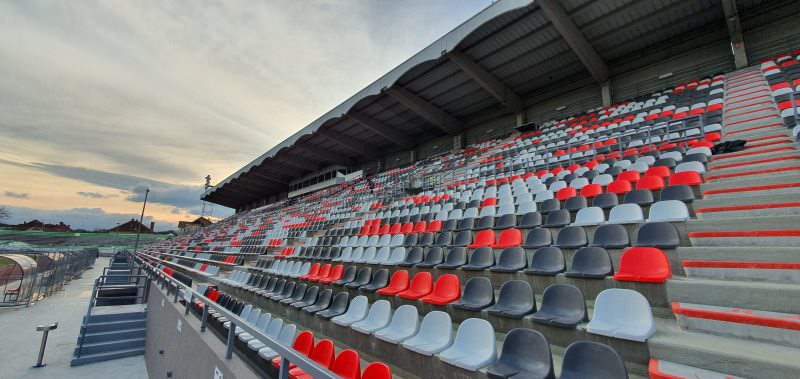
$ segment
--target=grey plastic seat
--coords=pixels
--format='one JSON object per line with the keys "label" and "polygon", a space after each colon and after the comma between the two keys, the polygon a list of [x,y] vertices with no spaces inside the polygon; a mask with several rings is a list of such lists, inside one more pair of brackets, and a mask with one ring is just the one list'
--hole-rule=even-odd
{"label": "grey plastic seat", "polygon": [[538,207],[538,211],[543,214],[547,215],[550,213],[555,212],[561,209],[560,203],[558,199],[549,199],[542,202],[540,206]]}
{"label": "grey plastic seat", "polygon": [[601,193],[594,197],[592,201],[592,206],[598,207],[602,209],[610,209],[618,205],[619,201],[617,195],[613,193]]}
{"label": "grey plastic seat", "polygon": [[648,189],[636,189],[626,193],[624,196],[623,203],[628,204],[636,204],[640,206],[647,206],[651,204],[655,201],[652,191]]}
{"label": "grey plastic seat", "polygon": [[433,267],[443,262],[443,249],[440,247],[430,247],[426,252],[423,261],[417,264],[416,263],[416,267],[428,268]]}
{"label": "grey plastic seat", "polygon": [[578,287],[568,284],[551,284],[545,289],[539,310],[532,317],[533,321],[538,323],[566,328],[574,328],[579,324],[588,320],[588,316],[586,304],[584,296],[582,292]]}
{"label": "grey plastic seat", "polygon": [[302,300],[290,304],[291,307],[298,309],[313,305],[316,301],[319,293],[319,287],[313,286],[306,290]]}
{"label": "grey plastic seat", "polygon": [[[262,312],[254,326],[257,330],[265,332],[271,320],[271,314],[267,312]],[[244,332],[238,335],[238,337],[241,341],[247,343],[255,338],[249,333]]]}
{"label": "grey plastic seat", "polygon": [[333,298],[330,306],[326,309],[322,311],[316,313],[316,316],[321,318],[325,320],[328,320],[334,317],[342,315],[347,311],[349,302],[349,294],[347,291],[343,291],[336,294]]}
{"label": "grey plastic seat", "polygon": [[418,235],[413,233],[405,236],[404,240],[403,245],[409,247],[416,246],[418,242]]}
{"label": "grey plastic seat", "polygon": [[596,246],[608,249],[621,249],[630,246],[630,242],[628,232],[624,226],[616,224],[606,224],[598,227],[595,232],[591,246]]}
{"label": "grey plastic seat", "polygon": [[[278,339],[283,328],[284,321],[280,319],[273,318],[270,322],[264,333],[271,338]],[[251,341],[254,345],[254,347],[259,347],[259,355],[261,355],[260,352],[265,346],[256,340],[255,342]],[[269,349],[264,351],[264,358],[267,359],[269,354],[272,354],[271,349]]]}
{"label": "grey plastic seat", "polygon": [[468,246],[472,241],[472,231],[468,230],[458,232],[452,242],[451,246],[464,247]]}
{"label": "grey plastic seat", "polygon": [[372,275],[372,269],[369,267],[364,267],[359,269],[354,280],[344,285],[345,287],[350,288],[358,288],[367,284],[368,284],[371,279]]}
{"label": "grey plastic seat", "polygon": [[666,222],[651,222],[643,225],[638,229],[636,246],[641,246],[654,247],[662,249],[672,249],[681,245],[681,242],[679,234],[675,226]]}
{"label": "grey plastic seat", "polygon": [[437,234],[434,242],[433,246],[437,246],[442,247],[449,246],[452,242],[453,237],[453,233],[449,231],[442,231]]}
{"label": "grey plastic seat", "polygon": [[518,223],[517,228],[520,229],[529,229],[539,227],[542,225],[542,217],[540,213],[535,211],[533,212],[525,213],[522,217],[521,221]]}
{"label": "grey plastic seat", "polygon": [[655,333],[655,326],[650,305],[646,298],[637,291],[625,289],[611,288],[600,292],[596,298],[593,316],[587,327],[587,332],[622,339],[644,342]]}
{"label": "grey plastic seat", "polygon": [[588,200],[584,196],[578,195],[565,200],[562,208],[567,210],[571,212],[577,212],[587,207],[588,205]]}
{"label": "grey plastic seat", "polygon": [[268,298],[273,295],[278,294],[280,294],[283,290],[288,280],[280,278],[282,279],[278,279],[274,286],[268,291],[262,292],[256,292],[263,296]]}
{"label": "grey plastic seat", "polygon": [[402,305],[396,309],[389,324],[385,327],[373,333],[376,338],[394,344],[398,344],[412,337],[418,332],[419,326],[419,317],[417,307],[412,305]]}
{"label": "grey plastic seat", "polygon": [[404,262],[407,255],[405,247],[399,246],[401,247],[396,247],[391,250],[391,254],[387,260],[381,262],[380,264],[385,265],[398,265]]}
{"label": "grey plastic seat", "polygon": [[511,280],[505,282],[501,287],[496,303],[486,310],[491,314],[497,316],[511,318],[520,319],[526,315],[536,311],[536,302],[534,296],[533,290],[528,282],[519,280]]}
{"label": "grey plastic seat", "polygon": [[479,219],[477,223],[473,226],[472,230],[482,230],[491,229],[494,225],[494,216],[484,216]]}
{"label": "grey plastic seat", "polygon": [[420,247],[411,247],[403,262],[398,265],[403,267],[413,266],[421,262],[424,258],[423,249]]}
{"label": "grey plastic seat", "polygon": [[342,286],[355,280],[357,273],[357,266],[347,266],[344,270],[342,277],[338,280],[333,282],[332,284],[337,285],[342,285]]}
{"label": "grey plastic seat", "polygon": [[478,271],[487,269],[495,264],[495,259],[494,254],[491,248],[487,247],[481,247],[476,249],[469,255],[467,264],[460,267],[462,270],[473,271]]}
{"label": "grey plastic seat", "polygon": [[378,290],[387,286],[389,282],[389,274],[388,269],[377,269],[373,274],[371,279],[369,283],[359,288],[361,291],[370,292],[374,292]]}
{"label": "grey plastic seat", "polygon": [[644,223],[644,217],[643,212],[640,206],[636,204],[620,204],[612,208],[610,213],[608,222],[611,224],[637,224]]}
{"label": "grey plastic seat", "polygon": [[537,249],[533,254],[529,266],[525,271],[526,274],[549,276],[554,276],[565,271],[566,267],[565,259],[562,251],[557,247],[548,246]]}
{"label": "grey plastic seat", "polygon": [[685,203],[677,200],[667,200],[665,201],[660,201],[653,204],[650,208],[648,222],[682,222],[688,220],[690,217],[688,209]]}
{"label": "grey plastic seat", "polygon": [[527,265],[527,258],[524,249],[520,247],[511,247],[503,250],[500,254],[495,265],[490,268],[490,271],[497,272],[516,272],[525,269]]}
{"label": "grey plastic seat", "polygon": [[467,263],[467,259],[466,248],[462,247],[454,247],[449,249],[447,254],[443,263],[436,266],[436,268],[441,269],[453,269],[458,268],[462,266]]}
{"label": "grey plastic seat", "polygon": [[562,248],[566,248],[573,249],[582,247],[588,245],[588,237],[585,229],[581,226],[569,226],[560,230],[557,236],[556,242],[554,246]]}
{"label": "grey plastic seat", "polygon": [[549,228],[558,228],[563,227],[571,223],[571,216],[569,211],[565,209],[559,209],[561,210],[556,210],[547,214],[544,225],[542,226]]}
{"label": "grey plastic seat", "polygon": [[304,295],[307,287],[307,283],[301,283],[296,285],[295,286],[293,291],[290,296],[279,300],[280,303],[285,304],[290,304],[294,302],[300,301]]}
{"label": "grey plastic seat", "polygon": [[[365,248],[360,246],[352,250],[352,252],[347,260],[344,260],[344,262],[358,262],[363,260],[363,257],[365,253]],[[370,248],[374,249],[374,247],[373,247],[372,247],[366,249],[370,249]]]}
{"label": "grey plastic seat", "polygon": [[353,258],[353,262],[358,263],[366,263],[366,262],[374,260],[377,254],[377,248],[375,247],[369,247],[367,248],[366,248],[361,256],[354,259]]}
{"label": "grey plastic seat", "polygon": [[552,235],[549,229],[545,228],[536,228],[530,230],[526,236],[523,245],[524,248],[529,249],[537,249],[541,247],[548,246],[552,245]]}
{"label": "grey plastic seat", "polygon": [[417,334],[414,336],[402,342],[402,346],[411,351],[427,356],[431,356],[445,350],[451,343],[453,326],[450,317],[447,313],[439,311],[432,311],[425,315],[421,323]]}
{"label": "grey plastic seat", "polygon": [[345,262],[350,261],[352,253],[353,253],[353,248],[348,246],[341,250],[341,253],[339,257],[333,259],[334,262]]}
{"label": "grey plastic seat", "polygon": [[487,368],[487,376],[492,379],[526,378],[555,379],[552,357],[548,341],[540,331],[524,328],[517,328],[511,330],[506,334],[501,352],[497,361]]}
{"label": "grey plastic seat", "polygon": [[367,296],[360,295],[352,299],[346,313],[332,318],[331,321],[336,324],[342,326],[349,326],[354,323],[362,320],[366,317],[369,307],[369,302]]}
{"label": "grey plastic seat", "polygon": [[476,371],[481,368],[490,364],[494,363],[497,358],[496,353],[496,341],[493,327],[488,321],[476,318],[469,318],[460,324],[453,343],[450,347],[439,354],[440,360],[457,367],[471,371]]}
{"label": "grey plastic seat", "polygon": [[419,239],[417,245],[417,246],[424,247],[428,247],[433,246],[435,237],[434,233],[427,232],[425,233],[420,233],[419,235]]}
{"label": "grey plastic seat", "polygon": [[381,247],[377,252],[373,259],[366,259],[365,263],[372,264],[380,264],[388,260],[390,256],[391,251],[389,247]]}
{"label": "grey plastic seat", "polygon": [[[295,339],[296,329],[295,325],[290,324],[284,326],[277,338],[278,342],[285,346],[290,346]],[[279,354],[270,348],[263,345],[258,351],[259,356],[267,360],[270,360],[278,356]],[[252,346],[250,350],[255,350]],[[250,345],[248,342],[248,348]]]}
{"label": "grey plastic seat", "polygon": [[620,355],[610,346],[597,342],[584,340],[574,342],[568,346],[564,353],[561,372],[559,379],[583,379],[587,378],[602,379],[628,379],[628,374],[624,361]]}
{"label": "grey plastic seat", "polygon": [[294,289],[297,284],[296,282],[288,282],[280,293],[268,296],[271,300],[278,301],[288,298],[293,294],[294,290]]}
{"label": "grey plastic seat", "polygon": [[493,305],[495,300],[494,295],[494,290],[490,279],[486,277],[473,277],[466,281],[462,295],[458,301],[451,304],[453,308],[471,311],[478,311]]}
{"label": "grey plastic seat", "polygon": [[332,289],[327,289],[321,292],[320,292],[315,301],[312,305],[302,308],[304,312],[311,314],[327,309],[330,305],[332,297]]}
{"label": "grey plastic seat", "polygon": [[356,331],[365,334],[370,334],[387,326],[391,319],[392,312],[391,309],[391,304],[386,300],[378,300],[372,304],[366,317],[362,320],[352,324],[351,328]]}
{"label": "grey plastic seat", "polygon": [[605,221],[605,215],[602,209],[598,207],[588,207],[578,210],[576,215],[575,220],[572,224],[574,226],[593,226],[603,224]]}
{"label": "grey plastic seat", "polygon": [[695,194],[691,187],[682,183],[681,185],[674,185],[665,187],[661,190],[660,199],[661,201],[672,200],[677,200],[686,203],[690,203],[694,202],[695,198]]}
{"label": "grey plastic seat", "polygon": [[507,214],[501,216],[497,219],[493,229],[501,230],[515,227],[517,218],[515,214]]}
{"label": "grey plastic seat", "polygon": [[573,257],[571,269],[564,274],[568,277],[588,278],[601,279],[614,274],[613,267],[610,256],[604,248],[598,247],[584,247],[576,251]]}

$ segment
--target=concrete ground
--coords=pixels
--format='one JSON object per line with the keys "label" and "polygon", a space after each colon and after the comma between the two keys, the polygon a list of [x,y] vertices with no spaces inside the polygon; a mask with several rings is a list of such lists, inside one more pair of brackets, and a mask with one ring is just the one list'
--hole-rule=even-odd
{"label": "concrete ground", "polygon": [[[78,337],[82,318],[86,312],[94,281],[108,264],[108,258],[99,258],[93,268],[83,273],[82,277],[72,281],[62,290],[27,308],[7,309],[0,309],[0,324],[2,328],[0,342],[0,379],[52,378],[71,379],[112,378],[119,379],[148,378],[147,372],[143,356],[132,357],[74,367],[70,367],[70,362]],[[34,331],[37,325],[58,322],[58,328],[50,332],[44,359],[47,366],[40,368],[32,368],[36,361],[41,339],[41,332]]]}

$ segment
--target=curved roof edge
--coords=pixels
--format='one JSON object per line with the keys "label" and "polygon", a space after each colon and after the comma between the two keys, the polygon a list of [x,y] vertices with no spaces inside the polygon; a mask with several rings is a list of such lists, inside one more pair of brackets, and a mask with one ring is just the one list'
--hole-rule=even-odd
{"label": "curved roof edge", "polygon": [[418,65],[428,61],[434,60],[451,51],[465,38],[487,22],[505,13],[531,5],[536,0],[499,0],[484,9],[423,49],[378,79],[314,121],[275,146],[219,183],[205,191],[200,198],[204,198],[251,169],[261,164],[267,159],[274,156],[283,149],[291,146],[302,137],[314,133],[328,120],[342,117],[356,104],[363,99],[370,96],[379,95],[383,89],[388,88],[407,72]]}

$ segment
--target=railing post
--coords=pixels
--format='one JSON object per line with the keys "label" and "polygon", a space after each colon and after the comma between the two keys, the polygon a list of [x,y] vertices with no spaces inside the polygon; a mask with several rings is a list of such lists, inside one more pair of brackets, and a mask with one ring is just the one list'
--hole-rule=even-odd
{"label": "railing post", "polygon": [[226,359],[230,359],[232,358],[233,348],[235,337],[236,324],[235,324],[233,320],[230,320],[230,327],[227,340],[226,351]]}
{"label": "railing post", "polygon": [[279,379],[288,379],[289,377],[289,373],[288,375],[290,364],[290,363],[287,357],[281,357],[281,364],[279,372]]}
{"label": "railing post", "polygon": [[191,298],[187,301],[186,302],[185,307],[185,311],[184,315],[188,315],[190,311],[190,307],[194,300],[194,296],[193,294],[189,297]]}
{"label": "railing post", "polygon": [[179,298],[179,287],[177,283],[175,283],[175,294],[173,299],[173,303],[177,303]]}
{"label": "railing post", "polygon": [[202,316],[201,321],[201,325],[200,330],[201,332],[205,332],[207,327],[208,309],[208,305],[204,304]]}

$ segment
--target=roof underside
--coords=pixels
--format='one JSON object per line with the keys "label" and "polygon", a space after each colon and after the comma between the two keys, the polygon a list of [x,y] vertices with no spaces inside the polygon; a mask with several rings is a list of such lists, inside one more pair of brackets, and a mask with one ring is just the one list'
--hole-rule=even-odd
{"label": "roof underside", "polygon": [[[420,142],[455,132],[482,116],[513,111],[458,65],[449,55],[459,53],[478,65],[520,98],[525,99],[537,94],[537,90],[593,78],[589,70],[535,0],[502,0],[493,4],[372,84],[206,192],[202,199],[227,206],[238,207],[287,190],[289,181],[332,164],[354,165],[409,148]],[[651,63],[639,58],[640,52],[650,52],[691,39],[693,34],[726,27],[720,0],[562,0],[559,4],[609,69],[624,63],[627,70]],[[435,124],[431,117],[403,97],[403,92],[445,113],[447,128]],[[739,13],[761,4],[761,0],[738,0]]]}

